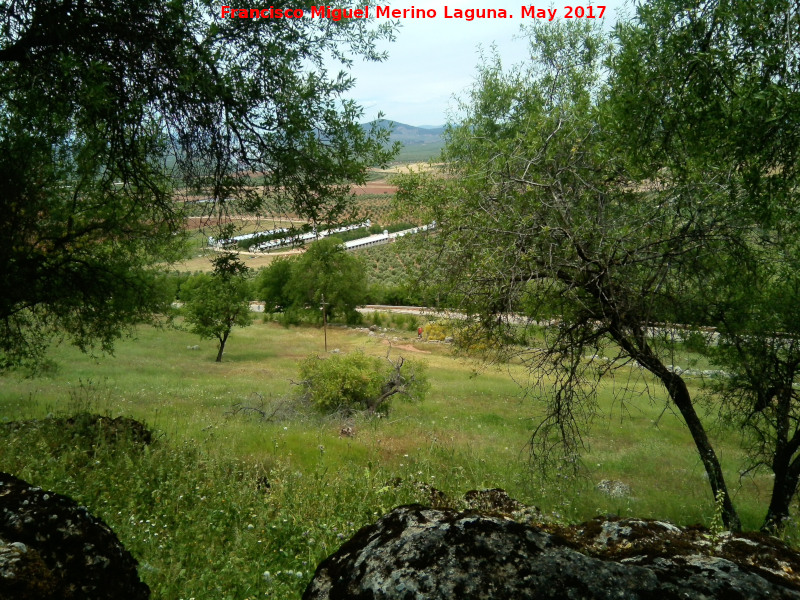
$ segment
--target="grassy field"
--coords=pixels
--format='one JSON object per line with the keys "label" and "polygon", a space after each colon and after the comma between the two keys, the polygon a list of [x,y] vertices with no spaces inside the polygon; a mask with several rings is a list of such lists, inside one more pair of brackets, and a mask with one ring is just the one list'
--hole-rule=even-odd
{"label": "grassy field", "polygon": [[[519,500],[540,507],[550,520],[575,521],[606,513],[668,519],[681,524],[710,521],[715,509],[699,459],[679,418],[663,408],[663,391],[656,389],[655,401],[639,395],[623,408],[612,391],[626,385],[642,392],[644,379],[629,381],[620,373],[600,389],[601,416],[588,436],[583,477],[557,476],[544,482],[529,465],[526,446],[538,408],[536,393],[524,397],[514,380],[526,376],[518,365],[484,368],[472,361],[452,356],[446,345],[417,342],[413,334],[399,331],[371,336],[365,331],[333,327],[328,332],[328,347],[377,355],[403,355],[427,362],[431,388],[428,398],[419,404],[396,402],[386,419],[338,419],[311,414],[291,403],[299,358],[322,351],[322,330],[309,327],[287,329],[260,321],[231,335],[223,363],[214,363],[215,346],[181,330],[141,328],[137,338],[121,342],[114,357],[91,358],[65,346],[51,351],[52,366],[43,376],[31,379],[16,373],[0,377],[0,416],[5,422],[87,411],[142,420],[157,431],[157,442],[146,448],[38,428],[0,429],[0,468],[40,486],[72,496],[107,521],[140,562],[140,575],[154,589],[154,599],[298,598],[319,562],[357,529],[398,504],[427,499],[418,482],[433,486],[458,500],[468,489],[502,487]],[[769,487],[768,477],[738,479],[741,457],[737,432],[717,428],[713,434],[746,528],[760,525]],[[594,488],[601,479],[619,480],[631,486],[631,497],[611,499]],[[252,411],[234,411],[237,404],[258,408],[275,415],[269,421]],[[355,429],[354,437],[340,436],[343,425]]]}
{"label": "grassy field", "polygon": [[394,163],[409,163],[423,161],[434,160],[439,157],[444,145],[443,139],[427,143],[411,145],[404,145],[401,149],[399,153],[394,159]]}

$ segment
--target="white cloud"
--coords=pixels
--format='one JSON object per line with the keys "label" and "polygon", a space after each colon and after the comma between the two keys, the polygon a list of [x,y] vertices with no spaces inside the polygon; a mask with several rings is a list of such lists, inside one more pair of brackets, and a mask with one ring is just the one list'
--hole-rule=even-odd
{"label": "white cloud", "polygon": [[[382,63],[355,62],[352,71],[357,83],[349,95],[366,108],[366,119],[374,118],[380,109],[389,119],[414,125],[444,124],[448,108],[454,108],[453,96],[464,92],[473,80],[481,46],[486,52],[494,44],[505,65],[524,61],[527,55],[527,42],[515,38],[519,33],[521,24],[532,19],[521,19],[521,3],[493,0],[418,0],[391,3],[391,9],[415,8],[436,11],[437,17],[429,19],[402,18],[396,42],[386,45],[390,58]],[[450,16],[458,9],[504,9],[513,17],[469,20],[445,18],[445,5]],[[603,20],[609,26],[619,15],[623,0],[610,0],[592,3],[596,6],[607,5]],[[556,7],[556,19],[563,18],[565,3]],[[586,6],[590,3],[573,2],[571,6]],[[535,8],[550,8],[554,5],[537,4]]]}

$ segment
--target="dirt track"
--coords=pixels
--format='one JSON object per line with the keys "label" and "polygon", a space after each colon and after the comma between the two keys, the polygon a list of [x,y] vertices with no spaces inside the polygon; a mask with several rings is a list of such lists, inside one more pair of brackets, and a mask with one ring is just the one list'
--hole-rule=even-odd
{"label": "dirt track", "polygon": [[403,350],[416,353],[431,354],[431,352],[417,348],[410,344],[395,344],[388,341],[390,340],[384,340],[383,343],[390,346],[395,349]]}

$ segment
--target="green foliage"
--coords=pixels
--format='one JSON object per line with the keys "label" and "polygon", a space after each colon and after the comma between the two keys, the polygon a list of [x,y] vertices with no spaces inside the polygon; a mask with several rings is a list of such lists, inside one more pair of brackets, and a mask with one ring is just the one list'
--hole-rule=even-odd
{"label": "green foliage", "polygon": [[366,323],[373,324],[378,327],[386,327],[402,331],[407,331],[416,333],[418,328],[423,322],[423,317],[412,314],[406,314],[395,312],[382,312],[374,311],[366,314],[364,318]]}
{"label": "green foliage", "polygon": [[[664,279],[662,309],[666,320],[691,325],[705,334],[693,336],[694,347],[727,375],[706,381],[708,390],[716,393],[721,417],[742,427],[753,470],[767,466],[776,476],[763,530],[774,532],[783,527],[800,482],[800,436],[796,424],[800,414],[800,350],[796,342],[800,333],[800,254],[797,249],[800,238],[800,86],[800,66],[794,34],[800,27],[800,5],[788,0],[764,0],[745,4],[664,0],[639,7],[635,22],[618,27],[620,47],[608,102],[614,123],[626,129],[616,134],[642,177],[661,177],[669,182],[669,196],[676,210],[685,211],[692,201],[702,203],[695,211],[705,231],[704,251],[697,261],[686,261]],[[715,327],[714,336],[700,327]]]}
{"label": "green foliage", "polygon": [[259,272],[254,283],[255,295],[265,302],[269,313],[274,310],[283,311],[281,320],[285,325],[301,323],[304,319],[319,323],[322,319],[321,307],[323,295],[326,303],[326,314],[328,319],[340,317],[348,323],[360,322],[360,314],[355,310],[357,306],[363,304],[366,298],[366,282],[363,262],[357,257],[347,252],[337,238],[324,238],[311,244],[303,255],[295,259],[280,259]]}
{"label": "green foliage", "polygon": [[401,395],[410,401],[418,401],[424,398],[428,388],[424,365],[400,358],[396,361],[369,356],[359,351],[344,354],[334,354],[326,358],[311,355],[301,363],[299,372],[301,379],[301,397],[321,412],[350,414],[359,411],[385,414],[389,413],[391,397]]}
{"label": "green foliage", "polygon": [[[437,222],[436,244],[445,295],[497,340],[499,349],[512,350],[508,341],[527,337],[507,315],[521,307],[530,319],[552,323],[544,332],[545,349],[524,355],[539,377],[547,373],[555,382],[530,445],[536,458],[577,465],[585,426],[596,414],[595,368],[584,358],[609,351],[636,361],[660,381],[687,424],[727,527],[737,528],[738,518],[719,461],[697,410],[697,396],[680,375],[670,368],[685,326],[697,332],[689,342],[726,373],[705,386],[716,393],[722,418],[742,425],[754,469],[768,465],[776,479],[763,528],[775,531],[786,518],[800,483],[800,366],[798,300],[800,133],[800,67],[795,36],[800,20],[798,3],[785,0],[744,3],[678,0],[656,0],[638,5],[635,20],[618,25],[613,41],[586,22],[529,27],[531,63],[508,70],[497,60],[483,61],[476,83],[462,107],[463,120],[446,129],[446,174],[409,174],[398,180],[410,213]],[[664,322],[682,324],[678,333]]]}
{"label": "green foliage", "polygon": [[[664,112],[680,113],[673,87],[672,70],[631,78],[628,99],[617,102],[614,76],[623,77],[612,44],[599,27],[577,22],[533,26],[526,30],[530,40],[531,63],[507,70],[496,60],[482,64],[476,83],[463,106],[464,121],[447,127],[446,174],[409,174],[398,181],[412,213],[437,222],[434,257],[448,257],[430,268],[440,269],[442,293],[468,316],[465,335],[454,336],[472,345],[477,338],[467,329],[477,324],[487,333],[480,349],[516,352],[510,342],[528,336],[507,316],[522,307],[533,321],[557,320],[544,336],[545,350],[521,351],[538,378],[550,377],[554,384],[545,399],[542,418],[532,434],[531,451],[540,464],[578,466],[585,429],[596,415],[596,367],[583,357],[604,354],[604,348],[638,362],[658,378],[685,420],[707,472],[712,493],[723,490],[725,523],[735,529],[739,521],[726,487],[722,470],[686,383],[668,368],[675,349],[668,329],[649,330],[652,324],[663,320],[665,307],[678,306],[687,295],[685,280],[719,254],[735,212],[727,210],[723,199],[734,190],[709,171],[688,173],[669,163],[646,174],[660,179],[657,184],[643,176],[635,155],[639,148],[627,148],[627,132],[640,126],[624,107],[653,92],[640,84],[651,79],[664,84],[665,103],[653,112],[653,123],[661,125]],[[663,38],[646,23],[641,28],[657,48],[652,63],[657,70],[665,65],[659,51]],[[666,2],[655,2],[667,22],[676,17]],[[638,46],[626,47],[634,67],[640,58]],[[716,175],[729,172],[723,164],[715,165]],[[682,165],[710,165],[693,159]],[[604,68],[612,69],[611,87]],[[684,59],[665,51],[677,63]],[[689,26],[687,36],[698,34]]]}
{"label": "green foliage", "polygon": [[452,326],[448,326],[448,323],[437,322],[426,324],[423,328],[423,335],[425,340],[439,341],[443,341],[448,337],[452,337],[454,332]]}
{"label": "green foliage", "polygon": [[254,293],[257,298],[265,302],[265,312],[273,312],[290,306],[291,299],[288,293],[289,282],[292,276],[293,262],[288,259],[279,259],[274,261],[267,267],[259,271],[254,282]]}
{"label": "green foliage", "polygon": [[219,18],[220,6],[209,1],[164,3],[154,0],[105,0],[75,3],[58,0],[22,0],[0,5],[0,181],[4,217],[0,226],[0,368],[39,358],[52,337],[65,337],[82,349],[110,351],[115,341],[135,324],[164,311],[170,300],[159,293],[159,271],[183,253],[183,199],[211,199],[201,205],[209,223],[225,223],[233,211],[300,215],[314,222],[340,222],[353,207],[349,182],[364,182],[367,165],[387,163],[396,148],[386,145],[388,131],[361,127],[362,109],[345,98],[353,82],[328,64],[331,58],[345,64],[357,57],[379,61],[383,56],[375,44],[391,36],[395,24],[376,26],[355,18],[332,26],[323,19],[298,19],[288,29],[284,20]]}
{"label": "green foliage", "polygon": [[293,264],[291,276],[286,286],[286,294],[291,299],[293,307],[299,310],[305,309],[322,317],[320,309],[323,297],[327,307],[327,314],[333,316],[341,316],[349,323],[357,323],[360,319],[359,313],[355,310],[357,306],[364,303],[366,288],[364,266],[360,259],[346,250],[335,238],[324,238],[312,244]]}
{"label": "green foliage", "polygon": [[368,284],[367,303],[406,306],[444,306],[437,285],[436,271],[431,272],[429,235],[424,233],[398,240],[391,244],[377,246],[356,251],[357,256],[362,257],[367,266],[367,278]]}
{"label": "green foliage", "polygon": [[218,339],[218,353],[215,362],[221,362],[226,342],[234,326],[243,327],[252,324],[252,316],[249,309],[250,287],[248,279],[248,268],[239,260],[237,255],[223,254],[213,259],[214,269],[212,274],[198,274],[189,279],[182,287],[185,319],[191,331],[203,338]]}
{"label": "green foliage", "polygon": [[[423,500],[411,483],[387,487],[391,475],[381,468],[369,469],[364,465],[352,465],[345,469],[331,469],[321,456],[316,467],[303,473],[277,455],[261,463],[214,455],[196,442],[181,442],[162,437],[146,449],[122,435],[112,440],[91,431],[66,431],[46,421],[18,429],[0,428],[0,455],[4,468],[31,483],[71,497],[105,521],[139,562],[139,575],[151,588],[154,599],[175,600],[190,598],[251,598],[256,597],[299,598],[312,576],[316,565],[360,528],[397,505]],[[204,552],[196,552],[200,543]]]}

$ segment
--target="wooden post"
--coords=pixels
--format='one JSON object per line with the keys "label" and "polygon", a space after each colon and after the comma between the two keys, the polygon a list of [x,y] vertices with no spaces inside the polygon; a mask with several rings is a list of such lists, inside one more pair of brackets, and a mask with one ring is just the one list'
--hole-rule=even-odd
{"label": "wooden post", "polygon": [[324,294],[322,294],[322,300],[321,305],[323,313],[324,340],[324,345],[325,351],[327,354],[327,330],[326,311],[326,307],[328,303],[325,302]]}

